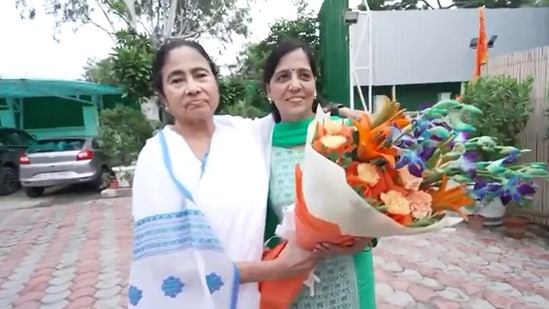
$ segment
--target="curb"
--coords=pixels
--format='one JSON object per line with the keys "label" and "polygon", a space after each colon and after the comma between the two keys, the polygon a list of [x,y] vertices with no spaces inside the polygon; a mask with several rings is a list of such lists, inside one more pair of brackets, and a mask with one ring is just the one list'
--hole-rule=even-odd
{"label": "curb", "polygon": [[113,189],[109,188],[102,191],[101,192],[101,197],[104,198],[112,198],[127,197],[131,197],[132,190],[130,186],[129,188],[123,188]]}

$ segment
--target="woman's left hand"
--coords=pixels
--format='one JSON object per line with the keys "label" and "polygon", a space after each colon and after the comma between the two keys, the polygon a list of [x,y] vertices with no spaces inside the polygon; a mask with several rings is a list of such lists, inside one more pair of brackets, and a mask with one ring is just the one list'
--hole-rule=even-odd
{"label": "woman's left hand", "polygon": [[359,110],[355,110],[345,107],[343,107],[339,109],[339,115],[344,118],[347,118],[356,120],[360,120],[360,115],[364,112]]}
{"label": "woman's left hand", "polygon": [[313,251],[317,253],[323,257],[335,256],[340,255],[354,255],[364,250],[367,246],[371,245],[373,238],[367,237],[360,238],[355,238],[355,244],[348,246],[341,246],[330,243],[321,243],[317,244],[317,245]]}
{"label": "woman's left hand", "polygon": [[[344,118],[348,118],[356,120],[360,120],[361,116],[360,116],[363,111],[351,109],[346,107],[342,107],[338,109],[338,113],[340,117]],[[332,107],[328,106],[323,108],[324,113],[329,113]]]}

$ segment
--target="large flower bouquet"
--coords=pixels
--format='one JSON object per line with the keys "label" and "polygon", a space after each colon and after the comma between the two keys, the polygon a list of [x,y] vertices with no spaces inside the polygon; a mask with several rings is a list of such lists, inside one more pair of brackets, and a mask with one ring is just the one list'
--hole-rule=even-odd
{"label": "large flower bouquet", "polygon": [[[461,119],[464,113],[478,115],[482,112],[473,106],[451,100],[443,101],[412,115],[408,114],[396,103],[387,99],[381,109],[374,114],[365,113],[350,123],[343,120],[335,120],[320,114],[310,125],[302,164],[295,167],[296,206],[286,211],[276,233],[285,239],[294,238],[305,249],[313,249],[319,242],[330,242],[344,246],[352,244],[354,237],[377,237],[419,234],[440,230],[454,225],[467,218],[464,207],[472,205],[480,198],[492,198],[499,196],[520,201],[536,192],[530,179],[537,176],[547,176],[546,164],[540,163],[530,163],[506,167],[502,166],[516,159],[522,150],[511,147],[498,146],[490,137],[466,138],[475,129]],[[288,309],[302,289],[304,282],[311,284],[312,274],[304,274],[299,277],[283,281],[261,283],[261,309]],[[476,161],[475,152],[480,149],[498,151],[504,156],[494,161]],[[265,254],[264,259],[275,259],[284,248],[285,241]],[[456,213],[460,216],[447,216],[447,211]]]}

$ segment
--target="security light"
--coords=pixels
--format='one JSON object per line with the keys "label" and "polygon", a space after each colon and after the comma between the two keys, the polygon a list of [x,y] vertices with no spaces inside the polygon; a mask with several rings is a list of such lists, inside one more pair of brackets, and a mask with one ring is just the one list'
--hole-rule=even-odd
{"label": "security light", "polygon": [[[488,48],[492,48],[493,47],[498,36],[496,35],[492,35],[488,41],[487,44]],[[476,49],[478,45],[478,38],[472,38],[469,46],[472,49]]]}
{"label": "security light", "polygon": [[346,24],[356,24],[358,21],[359,15],[359,11],[353,10],[346,10],[344,16],[344,20]]}
{"label": "security light", "polygon": [[496,35],[492,35],[489,40],[487,44],[488,46],[488,48],[492,48],[498,36]]}

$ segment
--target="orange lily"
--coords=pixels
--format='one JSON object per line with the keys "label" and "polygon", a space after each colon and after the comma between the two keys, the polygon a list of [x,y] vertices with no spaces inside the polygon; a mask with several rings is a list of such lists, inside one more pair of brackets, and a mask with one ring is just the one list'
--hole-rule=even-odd
{"label": "orange lily", "polygon": [[461,208],[472,204],[475,202],[467,193],[463,186],[459,185],[447,190],[448,180],[447,175],[442,175],[442,182],[438,190],[430,190],[430,194],[432,198],[432,208],[434,213],[438,213],[446,210],[453,211],[461,215],[462,217],[467,218],[465,211]]}
{"label": "orange lily", "polygon": [[388,218],[389,217],[403,226],[409,226],[413,221],[413,219],[411,215],[410,214],[404,215],[397,214],[391,213],[387,213]]}
{"label": "orange lily", "polygon": [[322,142],[322,138],[329,135],[327,131],[321,123],[317,121],[315,135],[312,144],[313,149],[320,153],[324,155],[328,155],[334,152],[341,156],[345,153],[352,152],[355,148],[353,141],[353,133],[351,127],[346,125],[342,125],[340,132],[337,133],[337,135],[345,138],[347,140],[345,142],[334,149],[325,147]]}
{"label": "orange lily", "polygon": [[391,167],[395,167],[395,157],[398,153],[398,150],[394,147],[384,147],[383,145],[386,140],[391,134],[391,130],[387,123],[384,123],[376,127],[372,127],[372,123],[370,117],[364,114],[361,114],[360,120],[353,120],[353,125],[357,128],[359,137],[357,153],[358,157],[358,161],[364,162],[368,162],[369,160],[381,158],[385,159]]}
{"label": "orange lily", "polygon": [[400,114],[392,121],[393,125],[399,129],[402,129],[408,126],[411,122],[409,118],[405,115],[404,114]]}
{"label": "orange lily", "polygon": [[357,167],[359,162],[354,161],[346,168],[347,182],[351,187],[360,187],[363,192],[363,198],[370,198],[378,200],[381,193],[386,192],[390,190],[395,190],[405,194],[408,192],[405,189],[395,184],[393,180],[394,174],[392,169],[388,167],[382,168],[377,166],[375,167],[377,174],[379,177],[377,184],[373,185],[369,185],[359,178],[358,173]]}

